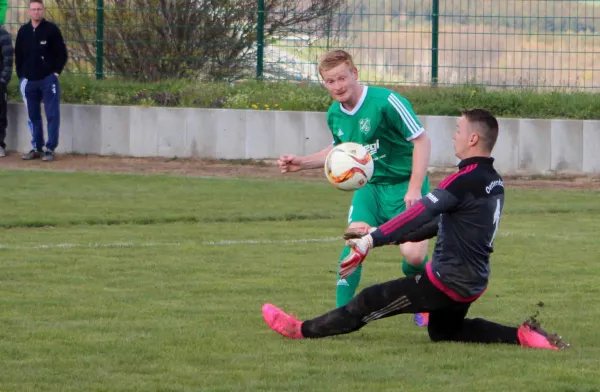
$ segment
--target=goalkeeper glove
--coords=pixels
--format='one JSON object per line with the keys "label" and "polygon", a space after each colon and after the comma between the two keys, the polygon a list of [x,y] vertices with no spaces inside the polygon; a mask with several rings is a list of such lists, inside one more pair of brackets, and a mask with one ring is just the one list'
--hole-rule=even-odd
{"label": "goalkeeper glove", "polygon": [[377,229],[377,227],[372,227],[367,224],[360,224],[360,225],[347,228],[343,236],[344,240],[355,239],[360,238],[366,235],[371,233]]}
{"label": "goalkeeper glove", "polygon": [[345,244],[351,248],[351,252],[347,257],[343,259],[340,265],[340,278],[344,279],[351,275],[365,259],[373,245],[373,240],[370,234],[368,234],[360,238],[348,239]]}

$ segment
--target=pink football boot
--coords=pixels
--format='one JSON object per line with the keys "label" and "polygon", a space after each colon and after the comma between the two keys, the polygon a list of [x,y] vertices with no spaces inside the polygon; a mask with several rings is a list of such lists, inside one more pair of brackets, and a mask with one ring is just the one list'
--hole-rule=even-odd
{"label": "pink football boot", "polygon": [[262,314],[265,321],[272,330],[290,339],[302,339],[304,338],[301,332],[301,328],[302,322],[283,312],[282,310],[271,304],[264,304],[262,308]]}

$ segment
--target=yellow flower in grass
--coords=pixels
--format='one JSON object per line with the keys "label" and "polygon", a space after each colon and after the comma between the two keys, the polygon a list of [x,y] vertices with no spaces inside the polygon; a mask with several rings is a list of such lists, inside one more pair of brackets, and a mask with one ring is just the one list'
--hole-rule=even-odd
{"label": "yellow flower in grass", "polygon": [[265,109],[269,110],[267,109],[269,109],[269,105],[268,104],[264,104]]}
{"label": "yellow flower in grass", "polygon": [[252,108],[257,109],[258,109],[258,106],[256,104],[252,104]]}

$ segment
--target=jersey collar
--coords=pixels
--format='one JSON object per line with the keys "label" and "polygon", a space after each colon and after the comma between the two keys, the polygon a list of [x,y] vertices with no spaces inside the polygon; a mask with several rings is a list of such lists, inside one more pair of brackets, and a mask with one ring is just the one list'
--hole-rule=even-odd
{"label": "jersey collar", "polygon": [[357,104],[352,111],[349,111],[345,109],[341,103],[340,104],[340,110],[344,113],[350,115],[354,115],[361,107],[366,97],[367,93],[368,86],[363,86],[363,91],[359,100]]}
{"label": "jersey collar", "polygon": [[490,157],[471,157],[463,160],[458,164],[458,167],[461,168],[471,164],[477,163],[482,164],[493,164],[494,160],[494,158]]}

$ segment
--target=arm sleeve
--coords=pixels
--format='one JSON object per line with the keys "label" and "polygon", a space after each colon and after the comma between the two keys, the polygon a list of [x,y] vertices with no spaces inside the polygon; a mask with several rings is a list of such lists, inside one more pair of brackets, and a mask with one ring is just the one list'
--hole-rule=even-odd
{"label": "arm sleeve", "polygon": [[413,110],[411,104],[404,97],[392,92],[388,97],[384,107],[384,112],[389,122],[393,126],[399,131],[400,135],[408,141],[415,139],[423,133],[424,129]]}
{"label": "arm sleeve", "polygon": [[455,174],[450,176],[440,184],[440,186],[420,199],[421,200],[404,212],[382,225],[375,231],[371,235],[373,239],[373,245],[376,247],[391,244],[403,243],[408,241],[415,242],[415,238],[422,238],[431,233],[433,221],[439,218],[441,214],[451,212],[457,208],[467,193],[469,188],[468,179],[464,176],[459,176]]}
{"label": "arm sleeve", "polygon": [[403,242],[418,242],[432,238],[436,236],[438,232],[440,217],[442,215],[439,215],[433,219],[414,231],[406,235]]}
{"label": "arm sleeve", "polygon": [[341,142],[341,141],[333,127],[333,121],[331,117],[331,111],[329,110],[327,114],[327,123],[330,130],[332,134],[333,140],[332,138],[332,143],[334,146],[342,143]]}
{"label": "arm sleeve", "polygon": [[22,70],[22,64],[23,60],[22,51],[22,36],[21,29],[20,29],[17,34],[14,51],[15,59],[15,67],[18,79],[22,78],[23,73]]}
{"label": "arm sleeve", "polygon": [[0,45],[3,61],[2,71],[0,77],[0,82],[7,84],[10,82],[12,76],[13,68],[13,51],[12,40],[9,33],[5,31],[3,31],[0,36]]}
{"label": "arm sleeve", "polygon": [[55,53],[54,67],[53,72],[61,74],[66,64],[68,59],[68,55],[66,45],[60,29],[56,26],[55,32],[53,36],[53,49]]}

